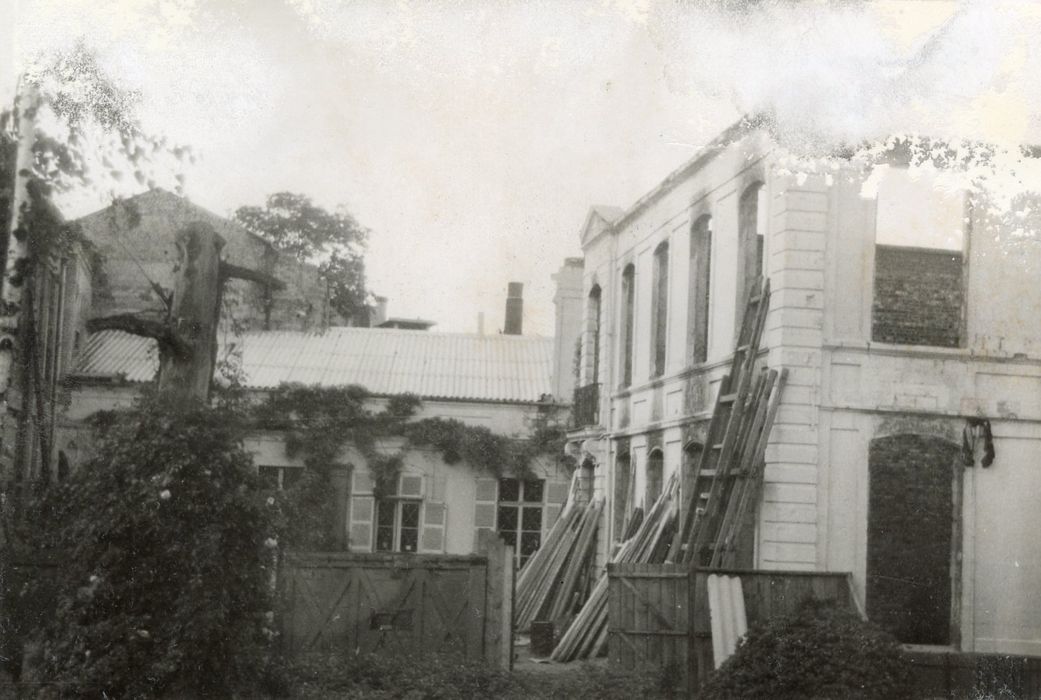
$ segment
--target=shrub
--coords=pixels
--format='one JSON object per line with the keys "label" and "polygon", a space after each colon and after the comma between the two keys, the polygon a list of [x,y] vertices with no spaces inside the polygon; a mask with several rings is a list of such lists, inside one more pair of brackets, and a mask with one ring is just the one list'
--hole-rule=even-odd
{"label": "shrub", "polygon": [[167,693],[225,696],[264,684],[263,669],[268,668],[267,641],[274,635],[270,581],[277,535],[273,529],[275,507],[261,499],[250,455],[241,448],[240,422],[220,409],[172,403],[155,397],[142,400],[133,410],[109,416],[99,431],[96,455],[47,496],[55,527],[49,534],[66,561],[56,619],[45,635],[42,677],[55,682],[65,696],[150,697]]}
{"label": "shrub", "polygon": [[793,615],[773,619],[749,632],[735,652],[708,680],[702,691],[702,697],[708,700],[731,698],[899,698],[908,696],[910,680],[910,666],[895,639],[875,625],[833,605],[808,601]]}

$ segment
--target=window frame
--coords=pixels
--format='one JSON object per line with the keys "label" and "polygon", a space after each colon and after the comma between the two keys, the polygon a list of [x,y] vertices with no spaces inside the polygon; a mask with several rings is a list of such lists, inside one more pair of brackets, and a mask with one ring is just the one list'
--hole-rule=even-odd
{"label": "window frame", "polygon": [[592,354],[589,380],[588,384],[600,384],[600,352],[602,308],[602,289],[599,284],[593,283],[587,298],[591,336],[591,347],[586,350]]}
{"label": "window frame", "polygon": [[[510,544],[509,539],[503,533],[509,533],[513,535],[514,554],[518,570],[542,547],[545,528],[547,479],[519,479],[515,477],[500,477],[497,482],[495,531]],[[501,525],[503,508],[516,511],[515,528],[505,530]],[[503,482],[517,482],[517,500],[503,500]],[[539,511],[539,524],[537,530],[524,527],[524,513]],[[525,554],[523,544],[525,535],[537,534],[538,543],[530,553]],[[526,492],[529,488],[528,483],[539,483],[540,493],[538,500],[528,500]]]}
{"label": "window frame", "polygon": [[[422,499],[410,497],[390,496],[375,498],[373,518],[373,552],[414,554],[418,553],[420,541],[422,534],[423,512],[423,503]],[[388,549],[380,547],[380,530],[389,527],[380,523],[380,514],[383,507],[388,505],[393,508],[391,529],[392,547]],[[403,523],[405,506],[416,506],[416,525],[406,527]],[[406,531],[413,531],[415,535],[415,544],[412,550],[405,549],[403,545],[403,537]]]}
{"label": "window frame", "polygon": [[760,211],[766,186],[762,180],[756,179],[748,184],[742,191],[738,204],[738,238],[739,256],[737,309],[739,314],[746,303],[747,299],[755,293],[759,280],[765,277],[766,235]]}
{"label": "window frame", "polygon": [[656,247],[653,254],[651,320],[651,358],[650,369],[652,378],[657,378],[664,375],[667,363],[668,343],[669,251],[669,243],[666,239]]}
{"label": "window frame", "polygon": [[711,214],[705,213],[697,218],[691,226],[689,264],[689,299],[690,349],[692,364],[697,365],[707,363],[709,340],[711,336],[712,314],[712,218]]}
{"label": "window frame", "polygon": [[623,267],[621,278],[621,303],[620,344],[621,348],[620,357],[621,364],[620,371],[621,380],[620,385],[623,389],[631,387],[633,378],[633,364],[635,320],[635,297],[636,276],[635,265],[631,262]]}

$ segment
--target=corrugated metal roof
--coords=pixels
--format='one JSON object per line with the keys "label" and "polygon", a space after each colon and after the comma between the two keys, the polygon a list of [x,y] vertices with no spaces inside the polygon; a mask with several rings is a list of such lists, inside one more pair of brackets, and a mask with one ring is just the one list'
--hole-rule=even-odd
{"label": "corrugated metal roof", "polygon": [[[272,388],[285,381],[332,386],[360,384],[376,395],[415,393],[425,397],[489,401],[536,402],[542,395],[552,393],[553,339],[523,336],[459,334],[393,329],[332,328],[320,333],[280,331],[258,331],[227,339],[241,350],[247,386],[258,389]],[[120,377],[131,382],[148,382],[154,377],[159,361],[154,341],[117,331],[105,331],[91,335],[77,366],[78,375]]]}

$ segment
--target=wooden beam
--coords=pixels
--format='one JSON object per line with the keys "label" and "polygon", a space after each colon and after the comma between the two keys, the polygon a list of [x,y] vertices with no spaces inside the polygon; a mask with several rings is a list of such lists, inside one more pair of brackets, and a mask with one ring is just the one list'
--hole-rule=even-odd
{"label": "wooden beam", "polygon": [[281,290],[285,289],[285,283],[273,276],[266,273],[232,264],[222,260],[220,263],[220,276],[222,280],[231,279],[240,279],[254,282],[261,285],[277,290]]}
{"label": "wooden beam", "polygon": [[91,319],[87,321],[86,328],[89,333],[93,333],[108,330],[119,330],[133,335],[155,339],[159,343],[174,352],[184,357],[190,357],[192,352],[191,346],[182,339],[178,335],[170,325],[165,322],[153,319],[144,318],[130,313],[119,314]]}

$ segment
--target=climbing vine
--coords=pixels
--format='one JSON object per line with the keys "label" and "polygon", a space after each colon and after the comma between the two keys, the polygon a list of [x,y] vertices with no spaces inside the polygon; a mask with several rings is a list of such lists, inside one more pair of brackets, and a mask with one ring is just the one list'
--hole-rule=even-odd
{"label": "climbing vine", "polygon": [[331,544],[328,523],[333,522],[333,499],[329,498],[332,477],[342,450],[350,444],[364,457],[377,495],[393,493],[408,450],[418,447],[433,447],[447,464],[465,463],[478,472],[532,478],[531,462],[541,455],[556,454],[567,467],[570,460],[563,455],[564,428],[555,423],[548,412],[541,412],[533,421],[530,439],[519,439],[498,434],[483,426],[472,426],[458,420],[434,417],[413,420],[421,404],[419,397],[406,394],[390,398],[379,412],[365,408],[371,394],[361,386],[327,387],[284,384],[269,392],[266,398],[252,409],[253,428],[283,431],[287,456],[301,458],[306,468],[301,479],[283,494],[290,545],[320,547]]}

